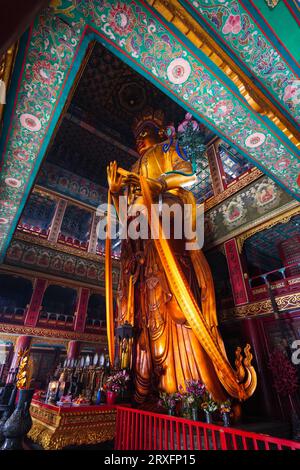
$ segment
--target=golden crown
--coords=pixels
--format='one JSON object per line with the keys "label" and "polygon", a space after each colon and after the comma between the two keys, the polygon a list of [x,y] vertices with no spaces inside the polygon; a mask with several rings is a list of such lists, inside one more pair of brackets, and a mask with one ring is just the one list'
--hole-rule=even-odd
{"label": "golden crown", "polygon": [[159,110],[155,110],[150,107],[148,107],[138,115],[134,119],[132,128],[135,136],[138,136],[141,131],[145,126],[146,125],[151,125],[160,128],[163,126],[164,122],[164,115],[163,111]]}

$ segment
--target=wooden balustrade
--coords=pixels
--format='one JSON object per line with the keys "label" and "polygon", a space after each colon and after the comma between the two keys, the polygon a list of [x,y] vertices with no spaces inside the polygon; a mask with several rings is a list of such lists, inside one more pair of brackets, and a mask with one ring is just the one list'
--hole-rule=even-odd
{"label": "wooden balustrade", "polygon": [[[249,279],[249,281],[253,297],[253,300],[258,300],[263,299],[269,297],[268,288],[268,283],[275,296],[276,295],[282,295],[286,294],[300,290],[300,263],[295,263],[290,265],[255,276]],[[293,272],[298,269],[298,274]]]}
{"label": "wooden balustrade", "polygon": [[44,311],[41,311],[38,322],[38,326],[52,327],[60,329],[69,329],[67,330],[73,329],[74,325],[74,316],[55,313],[48,312]]}
{"label": "wooden balustrade", "polygon": [[1,308],[0,306],[0,321],[4,323],[23,323],[25,317],[26,309],[27,308],[22,308],[6,306],[2,306]]}

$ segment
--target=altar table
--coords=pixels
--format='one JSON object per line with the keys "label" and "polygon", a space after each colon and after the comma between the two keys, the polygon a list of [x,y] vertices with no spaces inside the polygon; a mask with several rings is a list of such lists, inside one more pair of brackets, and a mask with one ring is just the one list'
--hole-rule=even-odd
{"label": "altar table", "polygon": [[58,450],[71,445],[81,445],[96,444],[111,440],[115,437],[116,423],[116,406],[107,405],[69,406],[58,406],[44,403],[36,400],[32,400],[30,411],[33,423],[32,427],[28,435],[29,438],[40,445],[46,450]]}

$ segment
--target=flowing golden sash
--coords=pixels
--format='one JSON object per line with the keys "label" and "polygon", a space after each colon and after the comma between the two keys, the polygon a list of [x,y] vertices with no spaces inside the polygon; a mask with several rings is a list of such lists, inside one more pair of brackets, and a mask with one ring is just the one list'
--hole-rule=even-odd
{"label": "flowing golden sash", "polygon": [[106,233],[105,254],[105,283],[106,305],[106,319],[107,331],[108,345],[109,357],[111,366],[115,365],[114,364],[114,323],[113,300],[112,277],[112,262],[111,239],[111,193],[109,189],[108,194],[107,223],[106,227],[107,231]]}
{"label": "flowing golden sash", "polygon": [[152,202],[152,195],[146,177],[140,176],[140,184],[145,205],[148,211],[148,221],[158,228],[158,237],[154,237],[154,242],[171,289],[186,319],[202,346],[210,357],[217,373],[219,380],[230,395],[243,401],[253,394],[257,384],[257,379],[255,371],[251,364],[252,357],[250,351],[250,347],[248,344],[245,349],[246,359],[242,358],[240,348],[237,354],[236,363],[238,370],[237,372],[232,368],[224,352],[218,343],[216,335],[212,333],[207,322],[198,305],[179,265],[171,250],[168,240],[163,237],[163,233],[159,217],[156,211],[151,212]]}

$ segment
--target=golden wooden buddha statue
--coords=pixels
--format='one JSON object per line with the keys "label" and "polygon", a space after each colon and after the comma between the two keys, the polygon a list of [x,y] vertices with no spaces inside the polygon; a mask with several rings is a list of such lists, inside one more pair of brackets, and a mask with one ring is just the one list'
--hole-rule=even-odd
{"label": "golden wooden buddha statue", "polygon": [[[167,238],[163,237],[159,215],[152,214],[152,222],[161,229],[156,239],[122,239],[120,280],[117,296],[117,326],[128,323],[134,326],[135,338],[133,345],[132,358],[135,381],[135,398],[137,402],[144,402],[155,380],[160,391],[171,393],[178,391],[180,386],[185,389],[185,380],[201,380],[217,401],[224,401],[228,395],[243,400],[249,397],[256,388],[256,374],[251,364],[250,346],[246,346],[244,359],[240,347],[236,354],[236,371],[232,369],[227,358],[223,342],[218,330],[214,287],[210,268],[201,250],[186,250],[186,239]],[[129,173],[121,169],[113,162],[108,166],[109,201],[113,200],[116,210],[120,210],[118,197],[126,186],[128,201],[127,219],[133,220],[136,206],[143,204],[147,209],[150,220],[151,205],[160,201],[171,206],[175,202],[181,205],[191,204],[194,227],[196,222],[196,206],[194,196],[185,188],[195,181],[191,163],[183,159],[176,150],[175,144],[166,145],[166,135],[163,129],[163,117],[161,112],[149,110],[135,121],[135,132],[140,158]],[[111,265],[109,253],[111,241],[107,237],[106,246],[106,290],[108,338],[111,363],[114,357],[114,315],[112,310]]]}

